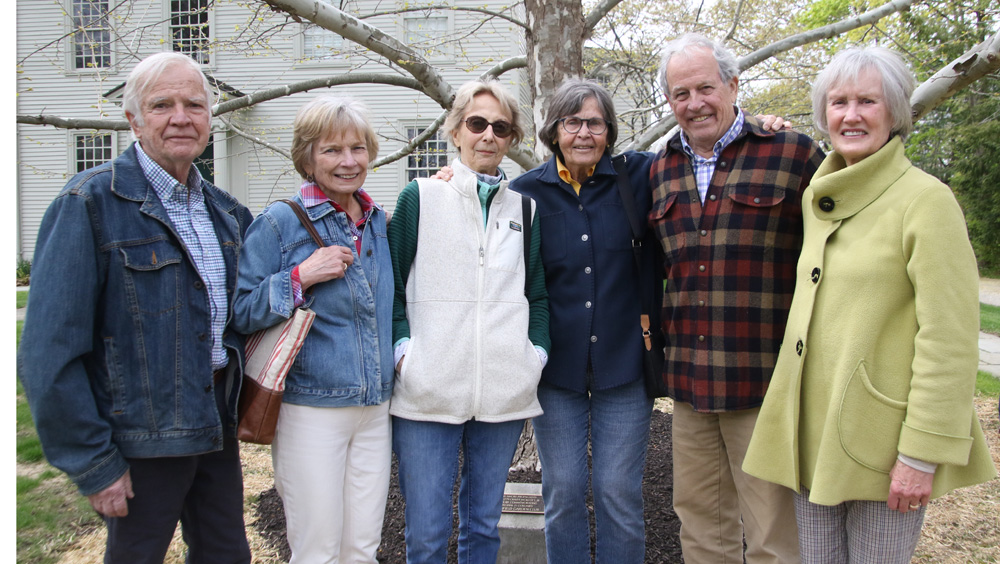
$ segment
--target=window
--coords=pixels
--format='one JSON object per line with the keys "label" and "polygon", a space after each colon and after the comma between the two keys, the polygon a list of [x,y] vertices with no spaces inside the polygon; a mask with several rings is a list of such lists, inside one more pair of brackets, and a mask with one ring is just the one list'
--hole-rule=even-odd
{"label": "window", "polygon": [[196,61],[203,64],[209,64],[209,50],[210,32],[208,8],[211,0],[170,0],[170,29],[173,51],[189,55]]}
{"label": "window", "polygon": [[[303,42],[302,52],[303,58],[316,59],[332,59],[341,56],[344,43],[343,37],[335,33],[314,24],[303,24],[302,40]],[[325,3],[333,5],[333,0],[323,0]]]}
{"label": "window", "polygon": [[[418,146],[414,150],[408,157],[405,171],[407,183],[417,178],[426,178],[432,176],[443,166],[448,165],[447,141],[439,129],[433,135]],[[426,127],[410,126],[406,128],[407,139],[412,139],[424,132]]]}
{"label": "window", "polygon": [[113,135],[109,133],[92,133],[73,133],[75,169],[77,173],[112,160],[113,156]]}
{"label": "window", "polygon": [[439,56],[444,54],[441,49],[441,45],[448,36],[449,21],[447,15],[437,17],[413,17],[404,19],[404,42],[415,49],[424,51],[427,56]]}
{"label": "window", "polygon": [[71,24],[73,28],[73,59],[72,68],[79,70],[86,69],[107,68],[111,66],[111,32],[108,17],[108,1],[92,0],[72,0]]}

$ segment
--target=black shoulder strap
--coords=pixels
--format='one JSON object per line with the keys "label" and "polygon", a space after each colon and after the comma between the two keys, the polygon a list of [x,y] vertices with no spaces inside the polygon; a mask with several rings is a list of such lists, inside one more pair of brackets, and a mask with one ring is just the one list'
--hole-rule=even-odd
{"label": "black shoulder strap", "polygon": [[626,167],[626,158],[624,154],[612,159],[613,164],[617,174],[617,182],[624,210],[629,223],[632,234],[632,248],[638,274],[642,272],[641,263],[641,249],[644,230],[638,214]]}
{"label": "black shoulder strap", "polygon": [[527,297],[529,284],[528,265],[531,243],[531,234],[532,230],[531,225],[533,217],[531,210],[531,199],[523,194],[521,195],[522,211],[522,220],[524,232],[523,237],[524,251],[523,249],[525,272],[525,294]]}
{"label": "black shoulder strap", "polygon": [[644,225],[638,215],[626,167],[626,158],[624,154],[613,159],[613,164],[617,174],[617,181],[624,210],[629,222],[632,234],[632,247],[636,270],[636,275],[640,277],[641,310],[640,323],[647,350],[651,350],[650,337],[650,313],[653,307],[651,296],[643,289],[642,282],[647,274],[643,268],[642,251],[642,242],[645,231]]}

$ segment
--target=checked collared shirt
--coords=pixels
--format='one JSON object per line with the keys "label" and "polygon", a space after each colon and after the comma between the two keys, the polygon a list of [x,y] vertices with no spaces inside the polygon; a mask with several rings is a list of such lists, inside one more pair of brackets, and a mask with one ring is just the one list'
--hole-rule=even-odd
{"label": "checked collared shirt", "polygon": [[664,250],[666,283],[663,306],[663,327],[668,346],[663,377],[671,398],[691,404],[697,412],[718,412],[754,408],[761,404],[776,361],[794,288],[795,268],[802,241],[801,195],[824,156],[811,138],[788,129],[773,134],[762,129],[757,119],[744,115],[745,123],[735,140],[719,152],[703,206],[700,200],[691,158],[683,151],[679,135],[675,135],[652,163],[650,176],[654,199],[649,222]]}
{"label": "checked collared shirt", "polygon": [[225,367],[228,361],[222,337],[227,319],[228,301],[226,286],[226,267],[217,235],[205,202],[200,172],[192,164],[186,184],[181,184],[143,151],[139,142],[135,142],[138,163],[160,199],[177,233],[187,250],[208,291],[210,299],[213,371]]}

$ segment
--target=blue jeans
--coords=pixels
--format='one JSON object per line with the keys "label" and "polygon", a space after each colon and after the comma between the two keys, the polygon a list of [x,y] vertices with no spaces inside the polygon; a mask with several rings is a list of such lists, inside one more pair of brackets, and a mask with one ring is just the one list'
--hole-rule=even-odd
{"label": "blue jeans", "polygon": [[501,516],[503,493],[511,461],[524,425],[524,420],[495,423],[485,423],[472,420],[461,424],[415,421],[393,416],[393,449],[397,456],[400,489],[405,501],[405,526],[406,558],[407,564],[446,563],[447,547],[452,528],[452,494],[458,468],[459,447],[464,453],[458,502],[459,514],[458,558],[459,564],[496,564],[500,543],[498,524]]}
{"label": "blue jeans", "polygon": [[546,547],[549,564],[591,562],[587,499],[588,485],[588,438],[592,455],[592,479],[596,532],[596,562],[624,564],[644,562],[644,530],[642,482],[651,418],[652,400],[647,398],[642,380],[614,388],[580,393],[540,383],[537,396],[545,414],[532,419],[542,468]]}

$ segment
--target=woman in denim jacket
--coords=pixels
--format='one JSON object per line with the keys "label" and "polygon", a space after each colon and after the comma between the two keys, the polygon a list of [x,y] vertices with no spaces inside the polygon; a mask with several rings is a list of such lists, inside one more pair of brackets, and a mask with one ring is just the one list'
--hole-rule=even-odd
{"label": "woman in denim jacket", "polygon": [[386,214],[362,189],[369,163],[379,147],[364,106],[354,101],[324,95],[303,106],[295,119],[292,155],[296,169],[305,180],[293,200],[303,207],[326,246],[318,248],[289,205],[280,201],[264,210],[250,226],[241,255],[233,326],[247,334],[285,321],[297,307],[310,307],[317,315],[287,378],[272,453],[276,487],[284,503],[292,562],[375,562],[390,479],[391,429],[388,410],[393,381],[391,330],[393,276],[386,235]]}

